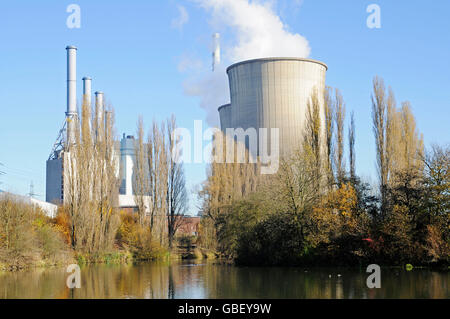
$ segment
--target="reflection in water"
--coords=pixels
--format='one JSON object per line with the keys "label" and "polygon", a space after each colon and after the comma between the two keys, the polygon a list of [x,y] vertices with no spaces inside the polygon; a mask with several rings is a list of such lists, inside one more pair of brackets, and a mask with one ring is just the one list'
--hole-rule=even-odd
{"label": "reflection in water", "polygon": [[182,263],[152,263],[133,265],[104,265],[86,266],[81,269],[82,281],[81,289],[70,290],[65,285],[68,274],[62,269],[39,269],[28,272],[10,273],[0,273],[0,298],[43,298],[47,299],[70,298],[90,299],[95,298],[146,298],[150,299],[181,298],[320,298],[342,299],[347,298],[450,298],[448,287],[450,280],[450,273],[425,270],[416,270],[409,272],[399,269],[382,269],[382,289],[367,289],[366,284],[367,275],[363,270],[353,269],[340,269],[262,268],[238,267],[206,263],[202,264]]}

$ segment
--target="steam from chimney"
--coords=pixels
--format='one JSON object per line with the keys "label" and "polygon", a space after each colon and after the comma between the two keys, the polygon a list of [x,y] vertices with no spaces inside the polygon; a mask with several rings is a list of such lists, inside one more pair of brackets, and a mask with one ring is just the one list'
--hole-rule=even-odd
{"label": "steam from chimney", "polygon": [[211,12],[212,22],[213,26],[222,26],[231,30],[235,35],[235,45],[230,47],[226,52],[230,63],[239,62],[245,60],[269,57],[294,57],[307,58],[310,53],[310,48],[307,40],[302,36],[296,33],[292,33],[288,30],[288,26],[284,24],[274,10],[271,5],[273,1],[226,0],[193,0],[203,8]]}
{"label": "steam from chimney", "polygon": [[271,0],[252,1],[248,0],[190,0],[211,14],[211,23],[214,28],[219,28],[227,31],[226,33],[222,32],[222,36],[230,40],[231,45],[227,46],[223,53],[221,65],[214,64],[214,73],[205,70],[196,74],[192,74],[184,84],[185,93],[192,96],[197,96],[201,98],[200,105],[207,113],[207,120],[210,125],[218,125],[218,115],[217,108],[221,105],[229,103],[228,81],[224,65],[228,65],[245,60],[270,57],[294,57],[307,58],[310,53],[309,43],[304,37],[297,33],[290,32],[287,25],[283,23],[271,5]]}
{"label": "steam from chimney", "polygon": [[212,71],[214,72],[216,68],[220,64],[221,60],[220,41],[220,34],[218,33],[214,33],[213,36],[213,47],[212,60],[213,58],[212,65]]}

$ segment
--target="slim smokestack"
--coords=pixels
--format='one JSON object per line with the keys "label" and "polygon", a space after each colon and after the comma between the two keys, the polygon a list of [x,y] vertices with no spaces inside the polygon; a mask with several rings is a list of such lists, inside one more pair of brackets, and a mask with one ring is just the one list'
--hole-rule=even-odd
{"label": "slim smokestack", "polygon": [[89,109],[91,108],[91,102],[92,100],[91,95],[92,79],[89,77],[84,77],[83,80],[83,98],[85,102],[86,102]]}
{"label": "slim smokestack", "polygon": [[100,91],[96,91],[98,92],[95,92],[96,99],[96,108],[98,123],[99,126],[104,116],[104,93]]}
{"label": "slim smokestack", "polygon": [[76,56],[77,48],[73,46],[66,46],[67,54],[67,110],[66,114],[67,124],[67,141],[68,145],[69,145],[75,142],[75,127],[77,118],[76,93]]}
{"label": "slim smokestack", "polygon": [[212,71],[214,72],[218,65],[220,64],[221,60],[220,40],[220,34],[218,33],[214,33],[213,36],[213,41],[212,66]]}

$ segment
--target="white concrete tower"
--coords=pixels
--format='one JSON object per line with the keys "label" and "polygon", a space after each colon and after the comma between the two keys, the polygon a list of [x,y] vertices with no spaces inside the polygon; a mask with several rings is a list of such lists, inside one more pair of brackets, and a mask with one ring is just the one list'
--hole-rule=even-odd
{"label": "white concrete tower", "polygon": [[90,109],[92,104],[91,87],[92,89],[92,79],[89,77],[84,77],[83,80],[83,97],[85,104],[86,102],[89,109]]}
{"label": "white concrete tower", "polygon": [[77,109],[76,88],[76,58],[77,48],[73,46],[66,46],[67,54],[67,109],[66,113],[67,129],[66,147],[70,149],[70,145],[75,143],[75,132],[76,126],[78,119]]}
{"label": "white concrete tower", "polygon": [[321,120],[324,121],[323,112],[323,100],[322,93],[325,88],[327,65],[322,62],[303,58],[273,57],[243,61],[232,65],[227,68],[229,82],[231,103],[220,107],[219,112],[222,130],[224,131],[228,128],[258,129],[263,128],[272,129],[279,129],[279,149],[282,156],[291,154],[301,147],[303,139],[303,134],[306,123],[308,102],[316,89],[321,107]]}
{"label": "white concrete tower", "polygon": [[120,172],[120,177],[121,183],[119,192],[121,195],[125,195],[129,197],[132,197],[134,193],[133,190],[133,170],[135,158],[135,140],[133,136],[125,136],[125,133],[120,143],[120,154],[121,158],[120,161],[121,165]]}
{"label": "white concrete tower", "polygon": [[105,110],[104,103],[104,93],[100,91],[97,91],[96,93],[95,91],[96,108],[96,112],[97,112],[96,116],[98,120],[98,124],[100,127],[100,124],[103,119]]}

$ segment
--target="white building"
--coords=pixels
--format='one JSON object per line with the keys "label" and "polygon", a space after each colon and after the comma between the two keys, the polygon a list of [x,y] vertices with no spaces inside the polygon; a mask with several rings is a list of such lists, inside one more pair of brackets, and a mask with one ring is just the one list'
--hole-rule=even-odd
{"label": "white building", "polygon": [[0,190],[0,199],[5,199],[6,197],[11,198],[15,201],[20,202],[31,205],[42,210],[46,216],[52,218],[56,217],[57,211],[57,205],[56,205],[36,199],[31,197],[14,194],[6,192]]}

